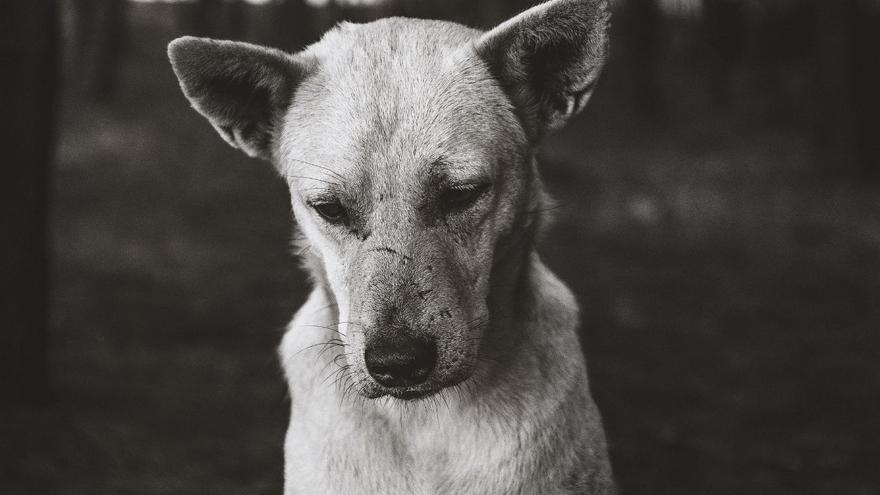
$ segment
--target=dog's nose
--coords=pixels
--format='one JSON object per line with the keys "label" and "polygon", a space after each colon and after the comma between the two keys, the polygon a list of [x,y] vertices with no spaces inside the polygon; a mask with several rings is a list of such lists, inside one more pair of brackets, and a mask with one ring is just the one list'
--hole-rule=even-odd
{"label": "dog's nose", "polygon": [[380,384],[387,387],[399,387],[416,385],[424,382],[436,364],[436,346],[434,342],[403,336],[398,334],[391,338],[378,337],[367,344],[364,357],[367,369],[372,377]]}

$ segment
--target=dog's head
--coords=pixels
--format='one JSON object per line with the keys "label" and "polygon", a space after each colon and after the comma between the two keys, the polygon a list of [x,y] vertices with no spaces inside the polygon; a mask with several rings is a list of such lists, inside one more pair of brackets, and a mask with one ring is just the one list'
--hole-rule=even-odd
{"label": "dog's head", "polygon": [[542,200],[533,158],[534,148],[546,133],[560,127],[586,104],[606,56],[608,15],[606,1],[556,0],[533,8],[485,33],[451,23],[391,18],[363,25],[341,24],[303,52],[292,54],[242,43],[191,38],[175,39],[168,52],[185,94],[227,142],[250,155],[272,161],[289,183],[292,206],[308,268],[337,304],[339,326],[358,391],[366,396],[420,397],[468,379],[475,368],[483,335],[499,308],[498,295],[512,288]]}

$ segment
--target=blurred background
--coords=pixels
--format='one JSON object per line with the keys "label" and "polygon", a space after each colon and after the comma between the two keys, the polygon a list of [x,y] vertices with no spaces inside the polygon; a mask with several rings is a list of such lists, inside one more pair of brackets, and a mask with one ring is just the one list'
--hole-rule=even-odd
{"label": "blurred background", "polygon": [[[559,200],[558,221],[543,243],[544,257],[578,295],[582,309],[582,339],[596,400],[604,413],[613,462],[623,494],[876,494],[880,488],[880,162],[878,126],[880,74],[880,0],[618,0],[615,9],[611,61],[586,113],[545,144],[541,163],[550,189]],[[297,51],[342,19],[365,21],[387,15],[444,18],[486,28],[529,6],[528,0],[264,1],[135,2],[120,0],[4,1],[0,9],[0,96],[3,100],[0,327],[0,494],[280,494],[282,449],[288,402],[274,352],[284,325],[306,296],[308,285],[288,247],[291,225],[286,188],[267,164],[251,161],[225,145],[181,95],[164,53],[170,39],[185,34],[245,40]]]}

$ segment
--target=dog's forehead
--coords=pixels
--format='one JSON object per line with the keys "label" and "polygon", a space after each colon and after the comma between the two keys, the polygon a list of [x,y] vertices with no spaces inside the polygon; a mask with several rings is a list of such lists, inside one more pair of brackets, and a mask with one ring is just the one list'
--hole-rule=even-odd
{"label": "dog's forehead", "polygon": [[392,18],[365,24],[342,24],[305,52],[318,60],[316,73],[304,83],[289,114],[282,147],[289,159],[287,166],[293,168],[297,163],[318,161],[336,171],[370,167],[370,172],[405,178],[407,170],[434,165],[439,161],[465,170],[469,164],[485,163],[510,145],[510,128],[518,128],[513,112],[503,92],[473,51],[471,44],[481,32],[448,22]]}

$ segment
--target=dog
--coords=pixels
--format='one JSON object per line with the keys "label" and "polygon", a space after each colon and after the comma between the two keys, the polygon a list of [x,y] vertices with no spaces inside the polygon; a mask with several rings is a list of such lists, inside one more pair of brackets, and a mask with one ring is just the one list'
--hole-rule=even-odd
{"label": "dog", "polygon": [[279,352],[291,396],[291,417],[285,441],[284,494],[615,494],[601,417],[590,394],[585,363],[577,337],[578,309],[572,293],[542,262],[533,245],[547,221],[548,202],[536,164],[536,151],[547,134],[565,125],[589,100],[608,53],[609,8],[605,0],[554,0],[536,6],[485,32],[449,22],[390,17],[366,24],[341,23],[303,51],[291,54],[246,43],[184,37],[169,44],[169,57],[185,96],[229,144],[253,157],[270,161],[289,185],[298,248],[314,289],[285,332]]}

